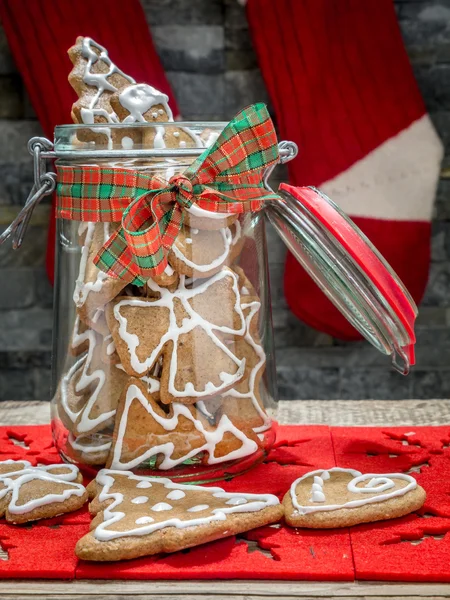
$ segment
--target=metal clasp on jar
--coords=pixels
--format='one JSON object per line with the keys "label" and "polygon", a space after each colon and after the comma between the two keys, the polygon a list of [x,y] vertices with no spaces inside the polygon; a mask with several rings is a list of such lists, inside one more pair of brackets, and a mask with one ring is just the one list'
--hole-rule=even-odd
{"label": "metal clasp on jar", "polygon": [[46,196],[52,194],[56,186],[56,173],[47,170],[47,159],[42,156],[45,152],[47,156],[53,149],[53,143],[44,137],[34,137],[29,140],[28,145],[28,150],[33,157],[34,183],[23,208],[14,220],[0,236],[0,245],[12,235],[12,245],[13,249],[18,249],[21,245],[34,209],[37,204]]}
{"label": "metal clasp on jar", "polygon": [[[56,173],[47,169],[47,161],[62,157],[67,158],[80,157],[80,155],[98,158],[110,158],[116,155],[115,151],[105,150],[72,153],[62,152],[57,156],[53,149],[53,143],[48,139],[41,137],[34,137],[28,141],[28,150],[33,157],[34,175],[34,183],[32,188],[23,208],[14,220],[0,236],[0,245],[12,236],[12,249],[18,249],[22,243],[35,206],[46,196],[52,194],[56,187]],[[298,149],[294,142],[281,141],[279,145],[279,161],[282,165],[296,157]],[[138,158],[148,156],[148,150],[124,150],[119,153],[124,158]],[[264,175],[263,184],[269,190],[268,179],[276,165],[273,165]],[[194,155],[199,155],[205,150],[192,148],[188,151]],[[159,151],[159,153],[172,155],[174,151]]]}

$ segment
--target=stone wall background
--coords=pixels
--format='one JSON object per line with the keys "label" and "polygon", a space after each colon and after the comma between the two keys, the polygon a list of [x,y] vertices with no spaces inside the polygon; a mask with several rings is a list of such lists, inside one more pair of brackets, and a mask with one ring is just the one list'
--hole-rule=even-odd
{"label": "stone wall background", "polygon": [[[429,283],[417,326],[417,367],[407,379],[389,369],[388,361],[365,342],[346,344],[308,328],[288,312],[282,295],[282,277],[285,252],[281,241],[269,231],[271,274],[280,394],[280,398],[364,399],[443,398],[450,397],[450,0],[395,0],[400,25],[417,78],[432,118],[446,146],[446,154],[438,193],[433,230],[432,262]],[[235,0],[142,0],[157,49],[186,119],[228,119],[241,107],[255,101],[267,101],[267,96],[250,41],[244,11]],[[52,292],[43,270],[49,205],[41,205],[35,212],[30,230],[20,252],[11,252],[9,243],[0,248],[0,400],[48,399],[49,392],[52,315]],[[0,28],[0,228],[4,228],[18,212],[32,184],[31,163],[25,147],[29,138],[40,133],[40,128],[10,55],[4,34]]]}

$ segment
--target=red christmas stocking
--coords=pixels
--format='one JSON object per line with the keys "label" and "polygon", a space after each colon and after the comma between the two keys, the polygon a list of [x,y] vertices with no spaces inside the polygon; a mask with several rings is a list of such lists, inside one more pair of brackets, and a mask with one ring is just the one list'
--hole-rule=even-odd
{"label": "red christmas stocking", "polygon": [[[247,13],[255,48],[276,115],[281,138],[295,141],[299,147],[299,157],[289,165],[289,175],[292,185],[317,185],[348,213],[393,267],[417,302],[421,300],[427,281],[430,256],[430,235],[432,208],[443,150],[429,118],[413,75],[402,41],[392,0],[248,0]],[[360,336],[323,294],[293,257],[288,255],[285,273],[285,293],[290,308],[300,319],[322,331],[343,339],[356,339]]]}
{"label": "red christmas stocking", "polygon": [[[142,8],[139,0],[75,0],[0,0],[0,17],[16,64],[22,76],[33,107],[47,137],[52,139],[54,127],[58,124],[70,123],[71,106],[76,97],[67,80],[72,64],[67,55],[68,48],[73,45],[77,36],[88,36],[107,48],[111,57],[124,71],[140,82],[147,82],[168,95],[174,115],[178,114],[176,102],[154,47]],[[47,259],[47,268],[50,279],[53,280],[55,220],[53,215],[50,223]]]}

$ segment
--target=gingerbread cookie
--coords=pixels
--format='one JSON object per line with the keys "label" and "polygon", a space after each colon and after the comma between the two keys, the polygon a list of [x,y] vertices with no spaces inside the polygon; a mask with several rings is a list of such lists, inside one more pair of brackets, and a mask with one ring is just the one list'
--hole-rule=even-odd
{"label": "gingerbread cookie", "polygon": [[167,95],[159,91],[150,85],[141,83],[126,86],[121,91],[114,93],[111,97],[111,104],[120,121],[124,123],[169,122],[173,121],[173,115],[168,103],[169,99]]}
{"label": "gingerbread cookie", "polygon": [[259,337],[258,326],[258,319],[261,303],[259,299],[251,296],[241,296],[241,305],[245,319],[246,329],[244,337],[236,341],[236,353],[240,360],[245,361],[245,373],[243,379],[235,384],[224,396],[218,414],[225,414],[232,418],[238,426],[249,425],[257,432],[266,431],[271,425],[271,420],[265,411],[261,395],[262,377],[266,364],[266,356]]}
{"label": "gingerbread cookie", "polygon": [[26,461],[13,461],[9,460],[0,462],[0,516],[5,516],[8,522],[18,524],[45,518],[49,518],[79,509],[88,499],[87,491],[81,483],[82,478],[77,467],[73,465],[52,465],[33,467]]}
{"label": "gingerbread cookie", "polygon": [[259,297],[252,283],[242,268],[238,265],[234,264],[232,268],[234,272],[238,275],[239,287],[241,298],[241,302],[247,302],[251,299],[259,300]]}
{"label": "gingerbread cookie", "polygon": [[236,214],[212,212],[202,208],[195,204],[194,203],[191,207],[183,209],[183,223],[188,227],[192,229],[207,230],[219,230],[230,226],[238,220],[239,216]]}
{"label": "gingerbread cookie", "polygon": [[114,341],[110,332],[102,338],[101,355],[101,361],[108,365],[120,364],[120,358],[116,350]]}
{"label": "gingerbread cookie", "polygon": [[419,509],[425,501],[426,494],[413,477],[404,473],[388,474],[364,474],[352,469],[342,469],[337,467],[327,470],[319,470],[308,473],[293,482],[283,501],[286,523],[294,527],[321,528],[346,527],[358,524],[400,517]]}
{"label": "gingerbread cookie", "polygon": [[244,275],[242,269],[234,267],[239,276],[240,293],[247,293],[239,297],[245,320],[245,333],[243,337],[236,338],[235,347],[236,354],[240,360],[245,360],[245,373],[243,378],[231,389],[221,396],[205,401],[201,406],[197,405],[202,412],[215,422],[225,413],[238,427],[250,427],[258,434],[270,428],[271,420],[264,408],[264,404],[261,397],[261,392],[263,388],[262,377],[265,369],[266,361],[265,353],[260,340],[258,320],[261,306],[260,299],[255,295],[250,295],[249,291],[255,293],[252,285]]}
{"label": "gingerbread cookie", "polygon": [[[149,279],[161,287],[167,287],[171,288],[175,286],[174,290],[178,283],[179,278],[177,272],[168,264],[165,269],[160,275],[154,276]],[[149,290],[147,286],[144,286],[146,293],[143,295],[152,295],[151,290]]]}
{"label": "gingerbread cookie", "polygon": [[79,97],[72,107],[72,118],[75,123],[87,125],[87,127],[77,131],[77,138],[82,142],[95,142],[97,146],[104,147],[111,149],[118,146],[127,149],[135,144],[142,144],[142,133],[134,128],[122,128],[119,132],[105,125],[118,123],[119,120],[111,105],[111,96],[116,92],[134,83],[134,79],[123,72],[111,61],[105,48],[90,38],[86,37],[78,37],[74,46],[69,49],[68,54],[73,64],[73,68],[69,76],[69,81]]}
{"label": "gingerbread cookie", "polygon": [[77,342],[83,345],[87,339],[88,345],[87,354],[78,359],[75,363],[62,378],[58,395],[58,413],[65,426],[75,435],[87,434],[102,430],[113,424],[118,400],[128,378],[124,370],[115,364],[105,365],[102,359],[102,337],[93,330],[87,330],[83,333],[79,334]]}
{"label": "gingerbread cookie", "polygon": [[[165,123],[173,121],[173,115],[168,104],[168,96],[147,84],[140,83],[131,85],[112,95],[111,104],[120,121],[124,123],[156,123],[161,122]],[[203,147],[202,140],[192,131],[188,127],[170,126],[157,126],[143,130],[143,147],[156,149],[169,148]]]}
{"label": "gingerbread cookie", "polygon": [[84,242],[81,254],[79,272],[76,282],[73,299],[82,320],[101,333],[105,332],[102,320],[102,310],[105,304],[120,293],[127,283],[122,279],[109,277],[94,264],[94,259],[104,244],[109,238],[116,224],[104,223],[94,223],[86,222]]}
{"label": "gingerbread cookie", "polygon": [[95,515],[92,525],[92,530],[77,543],[75,551],[78,558],[96,561],[110,561],[128,559],[149,555],[172,552],[243,532],[278,521],[282,516],[283,510],[276,496],[268,494],[227,493],[221,488],[177,484],[168,479],[140,477],[128,472],[105,470],[99,472],[96,479],[97,494],[90,505],[90,512]]}
{"label": "gingerbread cookie", "polygon": [[84,335],[89,328],[77,315],[75,318],[74,325],[69,345],[69,349],[70,353],[74,356],[78,356],[83,354],[88,351],[89,345],[89,341],[88,337]]}
{"label": "gingerbread cookie", "polygon": [[175,402],[171,404],[167,413],[152,395],[159,390],[157,380],[144,381],[136,379],[131,379],[119,402],[113,438],[113,443],[107,465],[113,468],[126,469],[135,468],[145,462],[152,462],[155,467],[163,470],[172,468],[196,456],[201,456],[206,464],[215,464],[251,455],[258,450],[259,439],[248,425],[240,423],[238,428],[231,418],[223,414],[216,424],[209,423],[194,406]]}
{"label": "gingerbread cookie", "polygon": [[178,288],[173,292],[166,288],[161,288],[149,280],[148,285],[157,298],[118,298],[109,305],[107,313],[108,324],[123,366],[128,373],[139,377],[149,372],[162,355],[163,361],[161,376],[161,399],[163,403],[177,402],[192,403],[212,397],[229,389],[242,378],[245,370],[245,359],[239,359],[233,352],[236,337],[245,333],[244,316],[240,305],[236,273],[225,267],[214,276],[195,287],[187,287],[185,277],[181,276]]}
{"label": "gingerbread cookie", "polygon": [[209,230],[191,229],[185,226],[182,228],[168,254],[168,260],[172,268],[179,273],[191,277],[205,278],[213,275],[225,265],[231,265],[240,249],[241,228],[238,220],[232,226],[217,230]]}

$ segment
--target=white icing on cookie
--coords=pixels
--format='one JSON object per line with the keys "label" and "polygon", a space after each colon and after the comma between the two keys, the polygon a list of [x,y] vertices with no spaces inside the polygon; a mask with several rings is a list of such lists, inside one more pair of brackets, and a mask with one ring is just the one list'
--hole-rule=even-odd
{"label": "white icing on cookie", "polygon": [[214,416],[208,409],[204,401],[198,401],[195,405],[198,410],[205,416],[210,420],[214,420]]}
{"label": "white icing on cookie", "polygon": [[154,512],[168,511],[173,509],[172,505],[169,504],[164,502],[161,502],[151,507],[151,510],[156,511]]}
{"label": "white icing on cookie", "polygon": [[167,494],[166,498],[170,500],[178,500],[184,498],[186,494],[181,490],[173,490]]}
{"label": "white icing on cookie", "polygon": [[[81,253],[79,272],[76,282],[73,297],[74,302],[78,308],[82,307],[85,303],[88,297],[91,292],[97,293],[100,292],[103,286],[104,282],[108,277],[105,272],[104,272],[97,268],[96,278],[94,282],[89,282],[85,281],[87,263],[89,252],[93,239],[96,226],[96,223],[89,222],[87,225],[87,231]],[[109,227],[109,223],[103,223],[104,233],[103,238],[103,242],[107,241],[111,235]]]}
{"label": "white icing on cookie", "polygon": [[[217,268],[225,262],[229,256],[230,250],[233,244],[233,237],[230,228],[227,227],[219,230],[222,238],[223,252],[209,263],[205,264],[199,264],[187,258],[178,247],[176,241],[171,248],[177,259],[181,261],[191,268],[200,273],[207,273],[207,272]],[[190,244],[195,243],[195,239],[187,238],[185,243]],[[196,235],[192,230],[192,235]]]}
{"label": "white icing on cookie", "polygon": [[[109,334],[108,335],[104,337],[104,342],[108,342],[106,348],[106,355],[109,356],[113,355],[116,350],[115,344],[113,340],[112,340],[112,336],[113,335]],[[112,341],[108,341],[108,340],[110,340]]]}
{"label": "white icing on cookie", "polygon": [[226,503],[227,504],[235,506],[240,505],[248,503],[247,502],[246,498],[240,497],[236,497],[228,500]]}
{"label": "white icing on cookie", "polygon": [[110,441],[105,442],[100,440],[95,437],[92,440],[90,444],[81,443],[80,440],[84,438],[82,436],[75,438],[72,433],[69,433],[68,442],[73,449],[81,453],[86,454],[93,454],[101,452],[106,452],[110,450],[112,442]]}
{"label": "white icing on cookie", "polygon": [[[149,300],[138,298],[121,300],[114,307],[114,315],[119,324],[119,336],[127,343],[132,368],[139,374],[146,374],[161,354],[163,348],[169,341],[173,341],[174,346],[170,361],[168,391],[174,398],[193,397],[201,398],[219,394],[235,382],[241,380],[245,367],[245,359],[241,360],[233,354],[226,344],[221,341],[215,333],[225,333],[237,335],[243,335],[245,331],[245,322],[241,306],[236,273],[226,268],[194,288],[188,289],[185,285],[185,277],[181,276],[178,288],[173,292],[166,288],[160,287],[153,281],[149,280],[147,284],[151,290],[158,293],[160,298],[156,300]],[[178,367],[177,350],[179,337],[192,331],[197,327],[201,327],[215,345],[225,354],[229,357],[236,366],[235,373],[219,373],[222,384],[216,385],[211,382],[207,382],[203,390],[195,389],[191,382],[187,382],[184,389],[176,389],[175,384],[175,379]],[[154,348],[149,357],[142,361],[138,357],[137,351],[140,341],[138,336],[127,331],[127,320],[120,311],[123,306],[154,307],[164,307],[169,309],[169,326],[167,332],[162,336],[158,345]],[[231,278],[235,301],[233,310],[239,322],[237,327],[219,326],[207,321],[197,314],[188,301],[203,293],[213,284],[226,278]],[[177,323],[174,300],[179,300],[190,318],[184,318],[180,327]]]}
{"label": "white icing on cookie", "polygon": [[154,520],[153,518],[148,516],[144,516],[144,517],[137,518],[135,522],[137,525],[141,525],[148,524],[154,522]]}
{"label": "white icing on cookie", "polygon": [[135,504],[142,504],[148,502],[149,498],[146,496],[138,496],[131,500],[132,503]]}
{"label": "white icing on cookie", "polygon": [[259,358],[258,362],[251,371],[249,378],[249,392],[239,392],[233,389],[227,391],[226,395],[238,398],[251,398],[253,406],[263,421],[262,425],[253,430],[258,433],[268,430],[271,426],[272,422],[270,418],[261,406],[257,398],[256,379],[259,371],[265,363],[266,357],[263,347],[255,341],[251,334],[251,324],[253,319],[260,309],[261,303],[255,300],[249,303],[242,303],[242,309],[249,309],[249,313],[245,318],[245,332],[244,339],[253,349]]}
{"label": "white icing on cookie", "polygon": [[[102,389],[106,382],[106,374],[103,367],[97,369],[90,373],[94,351],[97,341],[97,335],[95,331],[88,329],[82,333],[79,332],[80,320],[78,315],[75,320],[74,330],[72,340],[72,345],[75,348],[88,341],[88,349],[87,354],[74,363],[74,364],[64,376],[61,381],[61,404],[66,414],[73,423],[77,423],[77,429],[78,433],[86,433],[90,431],[101,423],[110,419],[115,415],[116,409],[99,414],[95,419],[90,419],[90,413]],[[89,398],[86,403],[79,411],[75,412],[70,408],[68,400],[68,386],[74,376],[78,376],[78,380],[75,386],[75,391],[80,394],[84,393],[89,394]],[[115,365],[116,368],[122,365]]]}
{"label": "white icing on cookie", "polygon": [[133,148],[134,144],[133,139],[127,136],[124,136],[121,141],[122,147],[122,148],[126,150],[130,150]]}
{"label": "white icing on cookie", "polygon": [[[165,112],[167,116],[167,122],[173,122],[173,115],[168,103],[168,96],[147,84],[137,84],[126,87],[119,95],[119,102],[129,113],[122,122],[125,123],[146,123],[145,114],[149,112],[154,106],[161,105],[165,108],[151,113],[153,119],[157,119],[158,115],[162,116]],[[166,148],[166,144],[165,139],[166,131],[165,127],[156,125],[153,145],[155,149],[162,149]],[[186,127],[179,127],[191,138],[194,143],[195,147],[203,147],[203,142],[192,130]],[[186,141],[180,141],[180,147],[186,147]],[[173,136],[179,137],[180,133],[176,131]]]}
{"label": "white icing on cookie", "polygon": [[149,481],[142,480],[144,481],[140,481],[136,486],[138,488],[143,489],[147,489],[153,486],[152,485]]}
{"label": "white icing on cookie", "polygon": [[[371,494],[374,492],[380,493],[386,491],[395,487],[395,483],[390,478],[385,476],[375,477],[370,476],[366,475],[362,475],[361,477],[357,477],[348,484],[348,490],[353,493],[366,493]],[[371,477],[364,487],[359,487],[358,484],[368,479],[368,477]]]}
{"label": "white icing on cookie", "polygon": [[[77,479],[79,471],[77,467],[74,465],[53,464],[44,466],[36,467],[27,466],[27,467],[18,471],[13,471],[0,475],[0,482],[5,486],[0,491],[0,499],[4,498],[7,494],[11,494],[8,510],[11,514],[25,514],[35,509],[50,504],[63,502],[73,495],[82,496],[85,492],[85,488],[80,484],[72,482]],[[37,480],[50,483],[64,484],[65,488],[60,492],[50,493],[38,498],[31,498],[22,503],[20,495],[23,486],[28,483]],[[69,472],[56,474],[50,472],[51,470],[63,468]],[[14,464],[15,461],[5,461],[0,464]],[[21,464],[28,461],[17,461]]]}
{"label": "white icing on cookie", "polygon": [[[147,390],[149,394],[151,394],[159,391],[160,389],[160,380],[150,376],[151,375],[146,375],[148,376],[144,376],[140,377],[140,380],[147,385]],[[120,363],[115,365],[116,367],[123,371],[125,371],[124,367]]]}
{"label": "white icing on cookie", "polygon": [[[398,496],[402,496],[406,494],[417,487],[417,483],[415,479],[409,475],[401,473],[396,473],[387,475],[365,474],[355,470],[335,467],[326,471],[319,470],[308,473],[294,481],[291,486],[290,491],[291,500],[295,510],[298,514],[303,515],[318,512],[338,510],[345,508],[354,508],[374,503],[382,502]],[[317,474],[324,482],[330,479],[330,474],[336,472],[347,473],[353,476],[353,479],[348,483],[347,488],[349,492],[365,495],[370,493],[373,496],[345,502],[341,504],[314,506],[304,506],[299,504],[296,493],[296,488],[299,483],[307,478],[313,477],[313,482]],[[325,501],[324,488],[317,483],[312,483],[313,495],[311,502],[320,503]],[[399,479],[407,482],[407,486],[397,489],[387,494],[381,493],[390,489],[395,488],[395,483],[392,479]],[[368,482],[365,486],[360,486],[359,483]],[[321,498],[320,494],[324,495],[322,501]],[[316,492],[316,498],[314,498],[314,492]],[[317,486],[315,490],[313,486]],[[321,487],[321,491],[317,490]]]}
{"label": "white icing on cookie", "polygon": [[[130,113],[123,121],[123,123],[146,122],[144,115],[147,112],[154,106],[159,104],[163,105],[169,121],[173,121],[173,115],[168,104],[168,96],[157,90],[151,86],[146,84],[137,84],[126,87],[119,95],[119,103]],[[164,112],[161,109],[161,114]]]}
{"label": "white icing on cookie", "polygon": [[[116,73],[120,74],[131,83],[135,83],[134,79],[127,75],[122,71],[111,61],[105,48],[87,36],[83,40],[81,48],[81,55],[86,59],[86,63],[82,79],[85,84],[92,87],[97,88],[97,93],[93,96],[88,108],[82,108],[80,112],[82,122],[87,125],[93,125],[95,122],[95,117],[103,117],[108,123],[118,123],[119,119],[112,109],[110,113],[104,109],[97,107],[98,102],[104,91],[116,92],[117,88],[112,83],[108,81],[108,77]],[[106,136],[108,140],[108,148],[111,150],[113,146],[112,142],[111,129],[103,126],[101,127],[90,127],[92,132],[102,134]],[[102,62],[109,69],[105,72],[93,72],[92,68],[98,62]],[[99,54],[94,50],[98,50]]]}
{"label": "white icing on cookie", "polygon": [[214,144],[217,140],[220,134],[220,133],[215,131],[211,131],[208,136],[206,140],[204,142],[205,147],[208,148]]}
{"label": "white icing on cookie", "polygon": [[[97,475],[96,482],[103,487],[97,499],[102,503],[112,500],[111,504],[107,505],[103,512],[103,520],[95,529],[93,533],[95,538],[100,541],[107,541],[123,537],[147,535],[155,531],[168,527],[183,528],[207,524],[218,520],[225,521],[228,514],[260,511],[270,506],[280,505],[277,496],[269,494],[241,494],[227,493],[222,488],[177,484],[166,478],[143,478],[128,472],[103,469]],[[127,476],[130,480],[143,481],[148,480],[155,486],[163,486],[168,490],[180,490],[193,499],[193,507],[197,506],[195,502],[195,493],[199,491],[223,500],[223,506],[211,510],[209,514],[199,517],[195,517],[184,520],[169,515],[167,519],[151,523],[146,521],[141,517],[135,520],[136,525],[143,525],[130,530],[122,531],[114,529],[114,525],[119,522],[126,516],[121,506],[124,501],[122,492],[110,491],[114,484],[114,476]],[[228,506],[225,502],[237,496],[244,497],[247,501],[245,505]],[[185,512],[192,512],[189,505]]]}
{"label": "white icing on cookie", "polygon": [[[113,452],[112,467],[122,469],[133,469],[146,460],[159,454],[165,456],[157,468],[163,470],[170,469],[202,452],[208,452],[208,464],[217,464],[221,462],[233,460],[253,454],[258,448],[256,442],[250,439],[233,424],[227,416],[223,415],[214,430],[207,429],[200,420],[193,416],[187,405],[176,402],[172,403],[173,417],[163,416],[156,413],[137,385],[129,385],[127,392],[125,402]],[[157,423],[167,431],[175,431],[179,424],[179,420],[181,416],[193,423],[195,427],[205,438],[205,444],[197,448],[193,448],[184,455],[175,459],[171,459],[175,446],[173,442],[167,442],[150,448],[135,458],[126,462],[121,460],[123,441],[126,433],[129,409],[134,400],[139,401],[146,410],[150,413]],[[220,443],[227,432],[231,433],[242,442],[241,447],[221,457],[214,457],[215,446]]]}
{"label": "white icing on cookie", "polygon": [[[91,103],[90,108],[94,108],[101,94],[106,90],[114,92],[118,89],[108,81],[108,78],[116,72],[132,83],[135,81],[118,68],[111,60],[106,49],[95,41],[88,37],[84,37],[81,48],[81,54],[87,61],[83,76],[83,82],[87,85],[97,88],[97,94]],[[108,72],[92,72],[92,66],[99,61],[103,62],[108,68]],[[95,51],[99,51],[99,54]]]}
{"label": "white icing on cookie", "polygon": [[320,503],[325,502],[326,499],[324,493],[320,490],[313,490],[312,492],[312,496],[311,501],[313,502]]}
{"label": "white icing on cookie", "polygon": [[211,211],[201,208],[197,204],[193,203],[190,207],[184,209],[194,217],[214,219],[217,220],[222,219],[226,219],[227,217],[234,216],[234,213],[218,212]]}
{"label": "white icing on cookie", "polygon": [[324,480],[319,476],[314,476],[313,479],[310,502],[321,503],[325,501],[325,496],[323,492]]}
{"label": "white icing on cookie", "polygon": [[197,505],[187,509],[188,512],[200,512],[208,509],[209,507],[209,505],[205,504],[200,504],[202,505]]}

